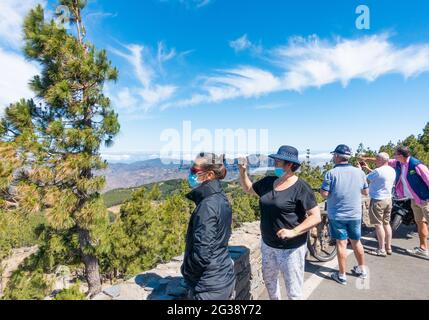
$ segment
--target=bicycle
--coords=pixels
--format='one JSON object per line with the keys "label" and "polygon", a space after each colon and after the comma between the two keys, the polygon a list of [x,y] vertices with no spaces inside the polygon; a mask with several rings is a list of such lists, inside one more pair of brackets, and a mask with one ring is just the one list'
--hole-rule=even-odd
{"label": "bicycle", "polygon": [[327,210],[326,203],[325,204],[325,209],[321,210],[322,220],[320,224],[312,229],[309,233],[307,243],[307,247],[310,253],[314,258],[320,262],[326,262],[331,261],[335,259],[337,255],[337,250],[336,241],[331,238],[331,235]]}

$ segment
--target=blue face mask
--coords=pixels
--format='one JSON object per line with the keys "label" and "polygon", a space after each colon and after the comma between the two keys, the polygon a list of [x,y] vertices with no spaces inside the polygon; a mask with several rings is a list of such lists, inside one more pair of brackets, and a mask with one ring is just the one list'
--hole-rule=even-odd
{"label": "blue face mask", "polygon": [[282,168],[275,168],[275,175],[280,178],[281,177],[285,174],[285,170]]}
{"label": "blue face mask", "polygon": [[198,176],[199,175],[190,173],[188,178],[188,182],[189,186],[193,189],[196,188],[201,185],[201,182],[198,181]]}

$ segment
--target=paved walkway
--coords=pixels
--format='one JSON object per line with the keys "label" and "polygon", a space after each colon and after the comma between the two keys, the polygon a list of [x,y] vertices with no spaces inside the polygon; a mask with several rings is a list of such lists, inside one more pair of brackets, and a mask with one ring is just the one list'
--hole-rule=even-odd
{"label": "paved walkway", "polygon": [[[318,263],[313,260],[308,260],[306,266],[304,293],[304,298],[310,300],[373,300],[394,299],[417,300],[429,300],[429,259],[410,256],[406,251],[418,245],[418,238],[406,239],[406,234],[412,229],[403,226],[393,240],[393,255],[386,258],[375,257],[367,254],[366,257],[371,277],[364,281],[355,277],[348,273],[348,286],[341,286],[329,278],[331,272],[337,270],[337,260],[323,264]],[[377,247],[377,242],[373,236],[370,234],[363,238],[363,243],[367,251]],[[356,264],[353,253],[350,249],[347,264],[348,271]],[[268,295],[266,290],[259,299],[267,301]],[[283,280],[282,285],[282,298],[286,299],[286,295]]]}

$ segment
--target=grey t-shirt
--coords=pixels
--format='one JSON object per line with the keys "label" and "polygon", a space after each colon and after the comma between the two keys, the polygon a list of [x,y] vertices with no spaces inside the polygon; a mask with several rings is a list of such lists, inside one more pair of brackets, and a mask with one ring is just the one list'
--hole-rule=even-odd
{"label": "grey t-shirt", "polygon": [[328,211],[329,219],[336,220],[358,220],[362,218],[362,190],[367,189],[368,185],[365,173],[361,170],[349,164],[343,165],[336,165],[335,168],[326,173],[324,181],[321,188],[329,193],[328,201]]}

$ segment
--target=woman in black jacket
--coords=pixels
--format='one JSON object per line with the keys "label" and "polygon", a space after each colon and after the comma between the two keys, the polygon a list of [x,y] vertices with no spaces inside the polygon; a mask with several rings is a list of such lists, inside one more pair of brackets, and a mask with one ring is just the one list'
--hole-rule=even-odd
{"label": "woman in black jacket", "polygon": [[235,279],[234,266],[228,250],[228,243],[231,235],[232,215],[232,210],[227,198],[221,186],[220,180],[224,179],[227,173],[224,163],[224,156],[218,158],[213,154],[207,154],[201,153],[194,162],[189,177],[189,184],[193,189],[186,197],[196,203],[196,208],[191,217],[186,238],[186,246],[183,264],[181,270],[185,280],[190,289],[190,299],[197,300],[230,300],[233,296],[235,285]]}

